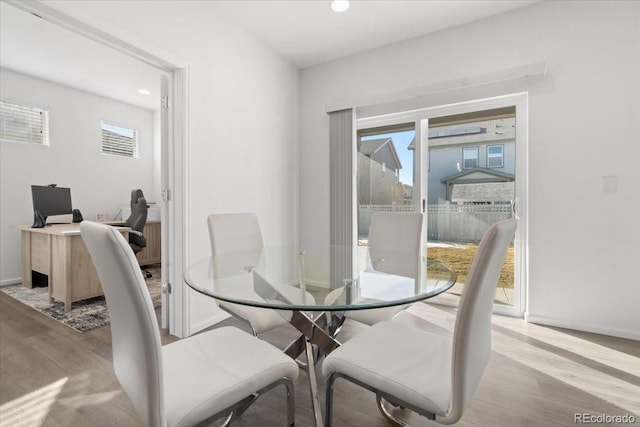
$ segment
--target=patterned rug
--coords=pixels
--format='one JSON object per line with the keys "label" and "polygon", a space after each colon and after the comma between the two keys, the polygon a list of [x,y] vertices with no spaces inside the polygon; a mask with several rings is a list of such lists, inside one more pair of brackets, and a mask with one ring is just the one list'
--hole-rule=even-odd
{"label": "patterned rug", "polygon": [[[20,284],[0,287],[1,291],[24,304],[35,309],[48,316],[80,332],[84,332],[110,324],[109,314],[104,297],[98,297],[72,303],[72,311],[65,313],[64,308],[64,303],[56,301],[52,303],[49,302],[48,287],[36,287],[29,289]],[[145,266],[145,269],[154,275],[146,280],[154,307],[158,308],[161,304],[161,288],[160,265]]]}

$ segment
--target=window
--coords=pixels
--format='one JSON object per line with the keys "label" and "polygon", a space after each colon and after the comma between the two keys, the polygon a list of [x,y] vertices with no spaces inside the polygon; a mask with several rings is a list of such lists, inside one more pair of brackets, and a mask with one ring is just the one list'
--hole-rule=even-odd
{"label": "window", "polygon": [[503,167],[503,145],[493,145],[491,146],[487,146],[487,168],[499,168]]}
{"label": "window", "polygon": [[478,147],[468,147],[463,149],[463,169],[470,169],[474,168],[478,166]]}
{"label": "window", "polygon": [[139,157],[138,146],[138,131],[124,127],[123,127],[102,122],[102,153],[133,158]]}
{"label": "window", "polygon": [[0,138],[2,141],[26,143],[31,143],[48,146],[49,144],[49,114],[47,110],[35,107],[15,104],[10,102],[0,101]]}

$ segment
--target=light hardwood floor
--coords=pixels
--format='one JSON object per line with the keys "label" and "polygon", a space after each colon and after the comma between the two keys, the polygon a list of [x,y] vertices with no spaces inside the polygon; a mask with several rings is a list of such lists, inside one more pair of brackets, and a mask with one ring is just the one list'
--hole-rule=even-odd
{"label": "light hardwood floor", "polygon": [[[473,401],[458,426],[574,426],[574,414],[581,413],[616,415],[633,414],[636,420],[634,425],[640,425],[640,342],[529,324],[519,319],[493,316],[493,351],[490,363]],[[80,334],[0,293],[0,426],[140,426],[131,403],[118,385],[111,364],[110,329],[106,327]],[[388,426],[377,410],[373,394],[338,379],[336,383],[334,426]],[[278,388],[261,397],[234,425],[239,426],[284,426],[284,390]],[[452,328],[455,313],[452,308],[418,303],[402,316],[404,321],[445,333]],[[302,372],[296,383],[296,426],[312,426],[312,417],[306,373]],[[263,337],[282,348],[296,333],[290,327],[285,326]],[[406,418],[415,426],[435,425],[420,417],[411,414]],[[357,332],[357,326],[346,325],[342,340]],[[175,341],[174,337],[163,334],[164,343]],[[229,319],[225,325],[240,325],[233,319]],[[323,377],[319,376],[322,391]]]}

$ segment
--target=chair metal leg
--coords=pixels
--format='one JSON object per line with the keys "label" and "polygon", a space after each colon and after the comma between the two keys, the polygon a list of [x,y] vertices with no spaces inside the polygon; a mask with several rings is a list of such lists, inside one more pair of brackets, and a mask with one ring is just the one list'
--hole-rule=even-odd
{"label": "chair metal leg", "polygon": [[234,418],[240,416],[258,399],[259,395],[255,393],[246,398],[242,401],[240,402],[236,408],[233,413]]}
{"label": "chair metal leg", "polygon": [[340,376],[334,372],[328,377],[326,381],[325,400],[325,422],[324,427],[332,427],[332,417],[333,391],[334,381]]}
{"label": "chair metal leg", "polygon": [[230,425],[233,419],[234,421],[235,417],[235,414],[233,410],[224,421],[221,426],[222,427],[226,427]]}
{"label": "chair metal leg", "polygon": [[293,386],[293,382],[287,378],[288,381],[283,382],[285,386],[287,395],[287,427],[295,427],[295,395]]}
{"label": "chair metal leg", "polygon": [[377,394],[376,399],[377,406],[383,417],[393,425],[399,427],[409,427],[409,425],[403,421],[394,417],[387,409],[384,405],[383,397]]}

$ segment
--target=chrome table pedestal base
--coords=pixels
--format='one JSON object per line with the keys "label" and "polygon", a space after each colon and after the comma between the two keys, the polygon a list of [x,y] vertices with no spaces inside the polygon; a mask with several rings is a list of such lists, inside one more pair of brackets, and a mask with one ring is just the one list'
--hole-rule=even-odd
{"label": "chrome table pedestal base", "polygon": [[316,427],[323,427],[323,422],[322,409],[319,396],[315,367],[316,363],[323,357],[340,346],[340,343],[334,338],[345,319],[343,313],[332,313],[331,320],[327,322],[327,315],[323,312],[315,313],[315,317],[303,312],[294,311],[289,322],[302,333],[286,347],[284,352],[295,360],[304,352],[307,359],[306,367],[309,378],[309,384],[315,423]]}

